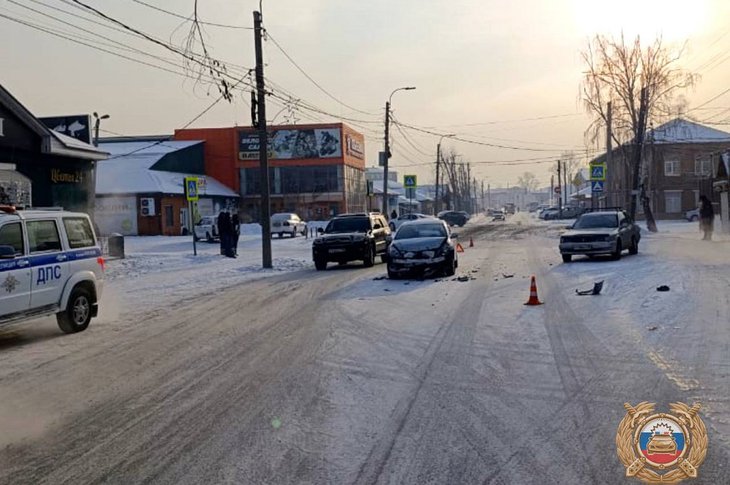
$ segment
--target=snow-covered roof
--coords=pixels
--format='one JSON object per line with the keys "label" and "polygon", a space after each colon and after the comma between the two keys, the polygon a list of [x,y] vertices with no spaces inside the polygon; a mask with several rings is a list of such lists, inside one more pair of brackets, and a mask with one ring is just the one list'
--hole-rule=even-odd
{"label": "snow-covered roof", "polygon": [[[201,175],[178,172],[172,172],[150,169],[166,154],[201,143],[201,141],[187,141],[141,142],[126,142],[100,143],[100,147],[111,154],[110,159],[97,163],[96,186],[96,193],[100,195],[146,193],[184,194],[183,179],[188,176],[194,176],[201,177]],[[210,176],[205,176],[206,184],[201,190],[200,196],[240,197],[237,193]]]}
{"label": "snow-covered roof", "polygon": [[657,144],[680,143],[705,143],[730,142],[730,133],[719,130],[683,119],[678,118],[661,125],[653,130],[653,141]]}
{"label": "snow-covered roof", "polygon": [[108,158],[108,153],[104,150],[62,133],[50,129],[48,130],[52,137],[51,142],[51,153],[64,156],[70,156],[92,160],[102,160]]}

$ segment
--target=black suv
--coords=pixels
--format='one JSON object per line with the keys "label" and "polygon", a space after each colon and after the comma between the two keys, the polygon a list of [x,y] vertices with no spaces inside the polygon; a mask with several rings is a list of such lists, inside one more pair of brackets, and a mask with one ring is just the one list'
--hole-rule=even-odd
{"label": "black suv", "polygon": [[460,211],[443,211],[438,214],[438,218],[444,221],[450,226],[457,226],[461,227],[465,225],[468,220],[466,212]]}
{"label": "black suv", "polygon": [[387,239],[391,232],[386,219],[379,213],[358,213],[356,214],[343,214],[332,219],[323,231],[319,230],[320,236],[314,240],[312,249],[315,266],[317,270],[325,270],[328,262],[336,262],[340,264],[355,260],[362,260],[365,266],[369,267],[374,265],[376,255],[381,255],[381,261],[385,262],[388,243]]}

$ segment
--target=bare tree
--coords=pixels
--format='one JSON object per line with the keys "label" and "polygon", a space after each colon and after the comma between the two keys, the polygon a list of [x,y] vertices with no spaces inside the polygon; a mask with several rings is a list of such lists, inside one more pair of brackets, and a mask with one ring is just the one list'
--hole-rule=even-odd
{"label": "bare tree", "polygon": [[[611,102],[611,136],[633,176],[632,189],[636,191],[645,186],[639,179],[647,120],[671,113],[674,107],[673,101],[678,91],[694,85],[698,77],[677,65],[684,49],[674,50],[664,45],[660,37],[647,46],[642,46],[639,36],[628,44],[623,34],[618,40],[598,35],[588,45],[582,56],[586,69],[581,86],[581,97],[587,111],[594,117],[586,132],[586,138],[595,145],[602,137],[609,118],[608,107]],[[656,231],[656,226],[651,210],[648,197],[642,192],[643,206],[649,229]],[[631,200],[630,212],[633,219],[636,211],[636,195]]]}
{"label": "bare tree", "polygon": [[472,194],[472,184],[469,175],[469,169],[467,164],[462,161],[462,157],[452,148],[442,155],[442,164],[449,193],[450,205],[456,210],[470,210]]}
{"label": "bare tree", "polygon": [[525,192],[532,192],[536,191],[540,183],[534,173],[528,171],[523,173],[518,179],[517,184],[519,186],[525,190]]}

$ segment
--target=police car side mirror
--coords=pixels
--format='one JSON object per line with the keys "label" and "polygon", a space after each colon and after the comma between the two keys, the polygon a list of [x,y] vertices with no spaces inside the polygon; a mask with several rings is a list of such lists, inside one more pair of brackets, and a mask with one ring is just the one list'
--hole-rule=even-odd
{"label": "police car side mirror", "polygon": [[15,257],[15,250],[13,246],[7,245],[0,245],[0,259],[14,259]]}

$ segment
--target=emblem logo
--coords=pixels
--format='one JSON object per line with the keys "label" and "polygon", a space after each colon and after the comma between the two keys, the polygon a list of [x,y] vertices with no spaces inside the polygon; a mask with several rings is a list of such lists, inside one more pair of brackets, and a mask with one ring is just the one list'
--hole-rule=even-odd
{"label": "emblem logo", "polygon": [[671,414],[663,413],[655,413],[655,403],[643,402],[634,407],[625,402],[627,413],[619,425],[616,437],[617,452],[620,460],[626,468],[626,476],[635,477],[645,483],[677,483],[688,478],[696,478],[698,469],[706,457],[708,441],[706,428],[698,413],[701,404],[695,403],[691,408],[683,403],[670,403]]}
{"label": "emblem logo", "polygon": [[19,282],[13,275],[8,275],[4,281],[0,286],[6,289],[7,292],[10,293],[14,291],[16,287]]}

